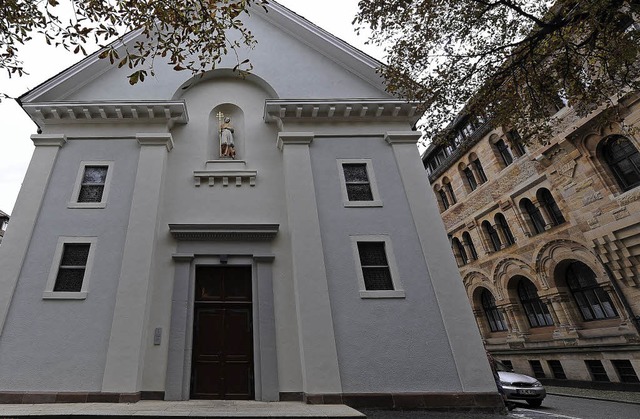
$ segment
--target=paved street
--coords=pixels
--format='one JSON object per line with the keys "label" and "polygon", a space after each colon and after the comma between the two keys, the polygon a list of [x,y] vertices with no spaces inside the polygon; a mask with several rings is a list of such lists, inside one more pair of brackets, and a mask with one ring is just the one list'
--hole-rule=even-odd
{"label": "paved street", "polygon": [[368,419],[551,419],[555,418],[562,419],[640,419],[640,405],[635,404],[561,396],[549,395],[540,408],[531,408],[525,403],[518,403],[515,409],[506,416],[498,414],[429,412],[408,411],[404,412],[365,410],[360,410],[366,414]]}

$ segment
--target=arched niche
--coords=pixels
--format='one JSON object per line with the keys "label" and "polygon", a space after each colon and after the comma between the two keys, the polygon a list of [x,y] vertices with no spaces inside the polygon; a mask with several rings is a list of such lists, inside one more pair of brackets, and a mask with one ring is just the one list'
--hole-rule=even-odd
{"label": "arched niche", "polygon": [[221,142],[221,128],[224,118],[230,118],[230,123],[233,128],[233,141],[235,145],[235,160],[244,160],[246,155],[246,140],[245,119],[243,110],[235,104],[229,103],[222,103],[212,109],[209,115],[208,122],[208,138],[209,138],[207,154],[209,159],[218,160],[224,159],[220,146]]}

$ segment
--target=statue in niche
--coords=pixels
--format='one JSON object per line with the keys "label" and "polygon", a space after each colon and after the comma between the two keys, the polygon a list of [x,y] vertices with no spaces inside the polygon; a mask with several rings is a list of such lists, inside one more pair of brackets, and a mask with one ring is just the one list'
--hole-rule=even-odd
{"label": "statue in niche", "polygon": [[234,130],[230,117],[225,117],[223,113],[218,113],[219,124],[220,146],[220,156],[223,158],[228,158],[235,159],[235,147],[233,133],[234,135]]}

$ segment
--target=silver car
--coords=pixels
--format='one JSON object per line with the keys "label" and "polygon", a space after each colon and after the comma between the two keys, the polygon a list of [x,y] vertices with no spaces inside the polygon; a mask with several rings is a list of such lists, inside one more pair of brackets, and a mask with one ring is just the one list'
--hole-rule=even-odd
{"label": "silver car", "polygon": [[522,374],[514,373],[512,369],[499,362],[496,362],[501,386],[504,393],[509,400],[519,400],[526,401],[531,407],[539,407],[546,396],[546,391],[540,382],[535,378]]}

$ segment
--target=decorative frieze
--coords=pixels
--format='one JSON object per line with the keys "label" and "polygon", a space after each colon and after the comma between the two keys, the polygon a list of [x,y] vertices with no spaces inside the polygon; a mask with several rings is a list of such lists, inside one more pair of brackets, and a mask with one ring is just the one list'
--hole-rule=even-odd
{"label": "decorative frieze", "polygon": [[593,191],[589,193],[588,193],[583,196],[583,206],[586,206],[601,199],[603,199],[602,193],[599,191]]}
{"label": "decorative frieze", "polygon": [[613,211],[612,212],[613,215],[616,220],[619,220],[626,217],[630,215],[626,207],[627,206],[623,207]]}

